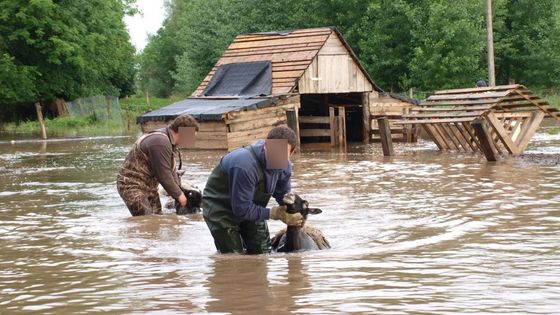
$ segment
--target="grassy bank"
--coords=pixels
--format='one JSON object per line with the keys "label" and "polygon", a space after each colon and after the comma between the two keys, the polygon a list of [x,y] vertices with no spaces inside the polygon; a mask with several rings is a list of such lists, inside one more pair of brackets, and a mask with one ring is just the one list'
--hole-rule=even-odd
{"label": "grassy bank", "polygon": [[[122,98],[119,101],[121,116],[121,120],[97,120],[94,115],[82,117],[63,117],[49,118],[45,119],[45,126],[47,133],[47,137],[76,136],[109,135],[135,134],[140,131],[139,125],[136,124],[136,117],[150,111],[170,104],[183,98],[178,97],[166,98],[158,98],[150,97],[149,104],[143,96],[132,96],[134,97]],[[39,134],[39,124],[37,120],[18,123],[12,123],[2,124],[0,131],[8,133]]]}

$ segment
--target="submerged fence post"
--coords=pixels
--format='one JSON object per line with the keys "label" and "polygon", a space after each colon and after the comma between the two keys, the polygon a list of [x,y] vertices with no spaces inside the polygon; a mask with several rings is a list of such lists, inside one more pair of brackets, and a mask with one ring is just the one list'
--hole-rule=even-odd
{"label": "submerged fence post", "polygon": [[43,118],[42,111],[42,107],[38,101],[35,105],[37,115],[40,127],[40,135],[41,139],[46,140],[47,138],[46,131]]}
{"label": "submerged fence post", "polygon": [[391,132],[388,119],[387,117],[382,117],[377,119],[378,123],[379,130],[381,143],[384,156],[393,156],[394,154],[392,142]]}

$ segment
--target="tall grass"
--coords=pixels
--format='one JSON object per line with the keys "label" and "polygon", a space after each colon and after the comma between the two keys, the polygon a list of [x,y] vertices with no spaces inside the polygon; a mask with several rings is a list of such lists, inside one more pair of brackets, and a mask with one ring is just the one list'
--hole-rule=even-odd
{"label": "tall grass", "polygon": [[[121,110],[121,121],[109,120],[108,121],[98,120],[92,115],[84,117],[72,117],[66,116],[49,119],[45,119],[45,126],[48,137],[69,136],[113,135],[134,134],[140,131],[140,127],[136,122],[137,117],[147,112],[170,104],[183,98],[180,97],[162,98],[149,97],[149,104],[143,96],[139,95],[120,99],[119,103]],[[39,125],[38,121],[26,121],[18,123],[6,123],[1,126],[2,131],[10,133],[39,134]]]}

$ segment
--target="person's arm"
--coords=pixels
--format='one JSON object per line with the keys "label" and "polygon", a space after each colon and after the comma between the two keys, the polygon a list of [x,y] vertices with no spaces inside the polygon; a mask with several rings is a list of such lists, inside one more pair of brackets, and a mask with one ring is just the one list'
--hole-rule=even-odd
{"label": "person's arm", "polygon": [[149,158],[154,176],[171,197],[178,199],[183,193],[177,181],[176,176],[173,172],[173,153],[170,145],[162,144],[153,144],[147,147],[147,154]]}
{"label": "person's arm", "polygon": [[256,169],[248,169],[236,167],[231,167],[228,172],[230,197],[232,210],[234,215],[245,220],[254,221],[269,220],[269,212],[267,208],[258,205],[253,202],[253,198],[255,193],[258,182],[258,174]]}

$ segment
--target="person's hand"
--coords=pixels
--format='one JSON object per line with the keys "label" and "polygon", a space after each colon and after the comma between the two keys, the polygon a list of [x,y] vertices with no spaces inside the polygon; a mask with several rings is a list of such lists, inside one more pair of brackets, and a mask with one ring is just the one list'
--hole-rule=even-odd
{"label": "person's hand", "polygon": [[286,224],[288,225],[301,227],[303,224],[303,216],[299,213],[291,214],[287,212],[287,210],[286,206],[275,206],[270,209],[270,219],[276,220],[280,220]]}
{"label": "person's hand", "polygon": [[178,199],[178,201],[181,207],[185,207],[187,204],[187,199],[185,195],[183,194],[185,193],[181,193],[181,194]]}

